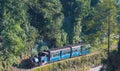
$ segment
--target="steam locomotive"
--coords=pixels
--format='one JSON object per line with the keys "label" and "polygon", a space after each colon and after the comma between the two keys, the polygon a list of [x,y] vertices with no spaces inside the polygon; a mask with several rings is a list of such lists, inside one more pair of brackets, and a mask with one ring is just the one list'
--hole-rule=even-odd
{"label": "steam locomotive", "polygon": [[74,45],[64,46],[63,48],[59,49],[53,49],[46,51],[37,53],[39,54],[30,58],[30,62],[33,67],[46,64],[46,63],[50,63],[65,59],[78,56],[83,55],[90,53],[90,44],[77,44],[79,45]]}

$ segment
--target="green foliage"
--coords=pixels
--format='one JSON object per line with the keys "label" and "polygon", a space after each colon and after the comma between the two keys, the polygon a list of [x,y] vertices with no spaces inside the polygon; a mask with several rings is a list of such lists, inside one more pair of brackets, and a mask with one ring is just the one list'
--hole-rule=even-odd
{"label": "green foliage", "polygon": [[32,49],[31,54],[33,56],[34,56],[38,54],[37,49],[33,48],[35,49]]}
{"label": "green foliage", "polygon": [[[3,9],[2,7],[2,18],[1,16],[2,21],[0,23],[1,23],[0,27],[2,27],[1,31],[0,32],[3,39],[3,42],[5,43],[3,43],[1,52],[3,53],[2,55],[3,61],[2,59],[3,63],[3,68],[6,70],[10,69],[10,68],[12,65],[17,63],[19,61],[15,61],[20,59],[17,57],[20,57],[22,53],[24,53],[27,48],[27,51],[29,47],[30,48],[26,43],[26,42],[29,43],[29,41],[30,41],[34,42],[36,37],[35,29],[31,27],[31,30],[30,31],[26,30],[25,29],[25,28],[30,29],[30,27],[28,28],[25,26],[23,25],[29,25],[29,23],[27,22],[29,22],[27,14],[27,8],[25,2],[26,4],[27,0],[25,1],[26,0],[22,1],[18,0],[19,1],[11,0],[12,1],[7,0],[5,1],[0,1],[0,4],[1,2],[4,4],[1,4],[0,5],[2,5]],[[28,40],[28,38],[31,39],[31,40]],[[31,45],[33,45],[32,43]],[[27,34],[28,33],[30,34]]]}
{"label": "green foliage", "polygon": [[[110,23],[110,28],[111,32],[110,39],[111,37],[110,43],[113,44],[117,42],[117,38],[115,41],[113,37],[113,36],[118,34],[120,33],[119,28],[119,16],[120,12],[119,8],[120,8],[118,3],[116,4],[115,0],[64,0],[16,0],[0,0],[0,36],[2,36],[3,43],[0,43],[0,69],[9,69],[10,66],[17,63],[17,59],[26,57],[27,56],[34,55],[37,53],[35,44],[38,44],[38,50],[41,46],[41,51],[50,49],[51,48],[61,47],[68,44],[74,44],[82,42],[89,43],[92,45],[92,51],[100,49],[99,46],[105,48],[107,43],[107,39],[108,23]],[[68,67],[75,67],[72,69],[76,69],[76,67],[74,64],[78,65],[77,64],[74,60],[70,64],[65,62],[63,65],[67,68],[66,65],[67,63],[71,66]],[[59,65],[60,66],[60,70],[63,71],[64,69],[65,68],[61,67],[62,64],[61,63],[55,67],[59,69]],[[52,68],[54,68],[54,64],[50,70],[52,71]],[[47,44],[43,45],[44,41]],[[13,60],[13,62],[7,62],[10,61]],[[43,42],[38,42],[38,41],[42,41]],[[104,45],[99,45],[102,44]],[[81,58],[80,61],[82,60]],[[58,69],[53,69],[56,70]]]}
{"label": "green foliage", "polygon": [[40,49],[40,51],[48,50],[49,49],[48,46],[42,46]]}
{"label": "green foliage", "polygon": [[[83,35],[84,33],[83,38],[83,40],[86,42],[88,42],[94,45],[96,44],[96,45],[101,43],[106,42],[107,35],[108,29],[108,23],[110,23],[110,32],[111,36],[113,34],[117,34],[118,32],[118,23],[116,23],[116,19],[117,15],[116,17],[117,11],[116,6],[116,2],[112,0],[101,0],[103,1],[99,1],[96,5],[96,6],[91,7],[91,9],[88,16],[84,18],[83,22],[82,26],[83,24]],[[113,39],[112,37],[111,39]],[[117,28],[114,28],[115,27]]]}
{"label": "green foliage", "polygon": [[64,17],[61,11],[62,11],[62,6],[59,0],[55,0],[49,1],[50,0],[46,0],[44,1],[40,1],[36,2],[38,1],[32,1],[35,3],[30,10],[30,14],[32,18],[31,22],[31,26],[32,25],[37,28],[38,28],[39,32],[39,34],[43,37],[42,39],[52,42],[50,44],[51,47],[59,46],[63,46],[61,39],[62,39],[61,35],[62,35],[61,27],[62,25],[62,21]]}
{"label": "green foliage", "polygon": [[68,37],[68,42],[66,42],[72,44],[79,43],[83,40],[81,38],[82,30],[82,24],[83,18],[87,16],[89,13],[90,8],[90,4],[91,0],[87,1],[83,0],[69,1],[67,1],[61,0],[61,2],[63,6],[63,12],[65,16],[63,23],[63,27],[65,31],[66,33],[67,31]]}
{"label": "green foliage", "polygon": [[88,0],[90,1],[78,0],[75,2],[75,6],[76,6],[74,10],[74,23],[73,36],[72,42],[73,44],[78,43],[80,43],[82,41],[81,38],[82,29],[82,25],[81,22],[82,24],[82,19],[87,16],[88,16],[90,8],[90,2],[92,1]]}

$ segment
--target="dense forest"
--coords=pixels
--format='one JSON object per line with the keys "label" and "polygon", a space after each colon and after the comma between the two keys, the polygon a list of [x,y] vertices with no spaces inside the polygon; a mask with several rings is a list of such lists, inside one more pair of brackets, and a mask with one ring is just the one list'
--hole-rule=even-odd
{"label": "dense forest", "polygon": [[119,35],[120,33],[119,27],[120,19],[120,6],[119,8],[120,1],[118,0],[67,0],[0,0],[0,71],[10,69],[10,67],[19,64],[20,60],[25,57],[28,56],[35,54],[40,51],[49,49],[54,48],[60,48],[63,46],[71,44],[71,45],[81,43],[87,43],[91,44],[92,48],[96,48],[100,47],[97,45],[107,43],[108,24],[109,22],[110,28],[110,34],[111,42],[113,41],[115,35]]}

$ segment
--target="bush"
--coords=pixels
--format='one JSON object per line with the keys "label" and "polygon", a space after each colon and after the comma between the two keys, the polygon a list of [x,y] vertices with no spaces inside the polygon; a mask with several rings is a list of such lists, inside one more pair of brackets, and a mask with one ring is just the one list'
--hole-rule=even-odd
{"label": "bush", "polygon": [[33,56],[38,54],[37,49],[33,48],[35,49],[32,49],[31,55]]}
{"label": "bush", "polygon": [[48,50],[49,49],[48,46],[42,46],[40,49],[40,51]]}

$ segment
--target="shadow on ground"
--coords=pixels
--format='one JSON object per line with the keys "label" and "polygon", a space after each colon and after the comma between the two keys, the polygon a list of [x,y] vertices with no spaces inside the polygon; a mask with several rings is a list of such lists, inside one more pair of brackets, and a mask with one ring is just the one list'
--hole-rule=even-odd
{"label": "shadow on ground", "polygon": [[32,67],[32,66],[29,59],[24,59],[24,61],[23,59],[19,65],[13,65],[13,67],[21,69],[31,69]]}
{"label": "shadow on ground", "polygon": [[100,71],[120,71],[120,54],[116,51],[118,50],[113,50],[115,51],[110,52],[110,57],[104,60],[102,60],[102,63],[103,65]]}

